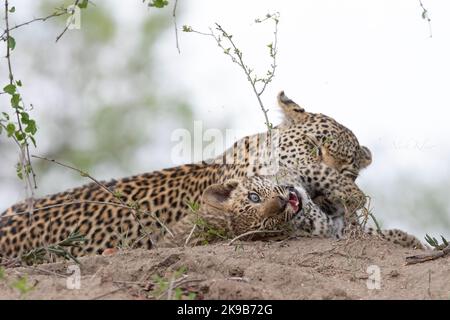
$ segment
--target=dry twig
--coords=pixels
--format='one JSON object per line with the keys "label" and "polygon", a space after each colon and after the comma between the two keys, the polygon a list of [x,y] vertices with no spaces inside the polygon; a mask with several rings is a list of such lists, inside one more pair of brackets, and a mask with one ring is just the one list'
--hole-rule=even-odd
{"label": "dry twig", "polygon": [[[49,15],[44,17],[34,18],[28,21],[18,24],[13,27],[9,28],[9,32],[35,22],[40,21],[44,22],[52,18],[53,18],[68,14],[67,10],[65,9],[57,9],[55,12]],[[7,37],[6,35],[8,30],[4,30],[0,38],[1,41],[6,41]]]}
{"label": "dry twig", "polygon": [[443,257],[448,256],[450,253],[450,243],[448,246],[441,250],[437,250],[430,252],[429,252],[422,254],[410,256],[406,257],[406,265],[410,265],[424,262],[437,259]]}
{"label": "dry twig", "polygon": [[249,235],[261,233],[280,233],[286,231],[284,230],[252,230],[254,231],[249,231],[238,236],[237,236],[231,240],[228,244],[229,245],[231,245],[236,241],[240,239]]}
{"label": "dry twig", "polygon": [[[64,34],[65,34],[69,27],[69,24],[66,24],[66,25],[62,32],[56,37],[56,41],[54,42],[58,42]],[[78,6],[80,0],[76,0],[74,4],[73,5],[74,8]],[[71,14],[71,15],[75,14],[75,9]]]}
{"label": "dry twig", "polygon": [[175,33],[176,47],[178,51],[179,55],[181,53],[179,44],[178,29],[177,22],[176,13],[178,2],[178,0],[175,0],[173,9],[172,14],[174,27]]}
{"label": "dry twig", "polygon": [[[259,77],[253,74],[253,70],[244,62],[242,51],[237,46],[233,39],[232,35],[225,31],[223,27],[217,23],[215,23],[216,34],[211,27],[210,29],[210,33],[201,32],[193,29],[189,26],[183,26],[183,32],[190,32],[213,37],[217,44],[223,51],[227,55],[231,58],[232,62],[237,64],[243,71],[250,84],[265,118],[265,123],[270,133],[273,126],[268,117],[268,109],[266,109],[261,99],[261,96],[264,92],[267,86],[272,80],[275,74],[276,68],[276,61],[278,38],[278,34],[279,12],[272,14],[267,14],[264,19],[256,19],[255,23],[261,23],[267,20],[273,20],[275,25],[274,36],[273,42],[268,45],[270,52],[269,52],[272,62],[266,74],[266,77]],[[227,39],[228,45],[223,44],[223,39]],[[258,90],[257,85],[262,82],[262,87]]]}

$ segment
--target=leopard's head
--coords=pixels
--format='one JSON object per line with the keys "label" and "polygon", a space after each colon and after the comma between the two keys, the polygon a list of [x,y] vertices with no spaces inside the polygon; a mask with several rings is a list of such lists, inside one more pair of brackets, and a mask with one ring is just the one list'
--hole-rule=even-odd
{"label": "leopard's head", "polygon": [[234,236],[240,235],[250,231],[263,230],[271,231],[276,230],[283,230],[294,216],[302,210],[303,206],[302,199],[298,191],[293,187],[277,185],[268,179],[258,176],[254,176],[236,180],[232,179],[220,184],[214,184],[205,189],[202,200],[202,210],[209,213],[213,220],[216,217],[226,217],[228,227]]}
{"label": "leopard's head", "polygon": [[304,152],[303,158],[310,162],[322,162],[355,181],[360,171],[370,165],[372,161],[372,154],[368,148],[360,145],[358,140],[351,130],[326,115],[306,112],[302,107],[289,98],[281,91],[278,96],[278,103],[282,110],[284,115],[284,121],[281,125],[277,127],[281,132],[280,136],[281,152],[288,157],[299,157],[298,152]]}

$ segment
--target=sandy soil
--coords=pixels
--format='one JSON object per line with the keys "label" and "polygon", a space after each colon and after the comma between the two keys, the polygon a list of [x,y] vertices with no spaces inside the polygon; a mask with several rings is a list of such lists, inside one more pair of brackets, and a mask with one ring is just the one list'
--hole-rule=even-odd
{"label": "sandy soil", "polygon": [[[450,299],[450,258],[443,258],[420,264],[405,266],[405,257],[419,252],[377,239],[353,240],[336,242],[328,239],[297,239],[280,242],[247,242],[230,246],[224,243],[191,248],[165,248],[150,250],[135,250],[112,252],[106,256],[94,256],[81,258],[81,289],[67,289],[68,267],[74,263],[57,263],[6,269],[0,280],[0,299],[168,299],[267,299]],[[374,284],[369,278],[377,275],[366,271],[369,266],[374,270],[380,269],[380,289],[368,289],[367,283]]]}

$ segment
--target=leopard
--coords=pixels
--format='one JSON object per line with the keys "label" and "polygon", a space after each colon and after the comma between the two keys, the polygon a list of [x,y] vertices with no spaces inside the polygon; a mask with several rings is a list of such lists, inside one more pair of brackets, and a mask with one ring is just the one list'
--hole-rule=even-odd
{"label": "leopard", "polygon": [[202,196],[202,204],[198,211],[186,216],[173,227],[172,234],[166,234],[161,241],[160,246],[175,246],[205,244],[238,237],[247,240],[279,239],[281,237],[293,236],[312,237],[330,237],[338,239],[342,237],[342,225],[324,212],[314,203],[302,186],[282,185],[278,184],[273,177],[257,176],[251,176],[240,179],[230,179],[222,183],[212,185],[206,188]]}
{"label": "leopard", "polygon": [[367,197],[355,182],[361,171],[369,166],[372,162],[372,153],[368,147],[360,145],[358,140],[352,131],[329,116],[319,113],[306,112],[305,109],[289,98],[281,91],[276,98],[284,116],[282,123],[263,135],[255,135],[242,138],[224,153],[215,159],[214,163],[244,163],[248,175],[256,174],[265,175],[276,175],[284,184],[303,185],[311,196],[328,214],[339,216],[345,210],[347,220],[354,222],[356,211],[364,206]]}
{"label": "leopard", "polygon": [[[106,248],[114,245],[125,235],[128,239],[132,239],[135,246],[150,248],[175,224],[191,212],[190,203],[201,203],[202,193],[210,185],[224,182],[229,179],[239,179],[255,175],[275,175],[279,183],[293,185],[302,185],[313,199],[321,199],[320,206],[329,211],[342,207],[350,215],[365,204],[365,195],[355,182],[361,170],[369,166],[372,161],[372,154],[368,148],[361,145],[352,131],[332,118],[323,114],[309,112],[289,98],[281,91],[276,99],[284,117],[281,123],[264,133],[247,136],[237,141],[220,156],[197,163],[187,164],[100,183],[94,182],[80,187],[35,199],[28,201],[18,202],[0,215],[0,255],[4,257],[19,256],[34,248],[64,240],[75,229],[88,236],[95,245],[86,249],[74,248],[73,255],[100,253]],[[123,203],[139,207],[141,224],[135,225],[136,216],[130,214],[130,208]],[[143,237],[143,233],[152,235]]]}
{"label": "leopard", "polygon": [[[279,240],[289,238],[309,237],[332,238],[337,240],[344,239],[345,235],[344,217],[332,217],[324,212],[310,197],[303,186],[279,185],[273,177],[253,176],[238,180],[231,179],[219,184],[214,184],[206,188],[202,197],[202,205],[198,211],[186,216],[173,227],[173,234],[167,234],[161,242],[161,246],[192,246],[239,238],[247,241],[254,240]],[[368,235],[377,236],[387,241],[409,248],[426,250],[426,248],[416,237],[398,229],[385,230],[368,227],[363,230]]]}

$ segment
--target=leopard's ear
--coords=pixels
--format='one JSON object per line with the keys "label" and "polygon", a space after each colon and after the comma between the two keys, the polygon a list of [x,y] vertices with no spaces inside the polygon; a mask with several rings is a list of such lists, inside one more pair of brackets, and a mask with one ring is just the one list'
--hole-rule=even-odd
{"label": "leopard's ear", "polygon": [[284,91],[282,91],[277,95],[278,104],[281,108],[285,117],[285,121],[289,124],[295,123],[299,123],[303,122],[306,116],[306,113],[304,109],[292,100],[285,95]]}
{"label": "leopard's ear", "polygon": [[203,194],[202,199],[204,204],[212,206],[217,208],[221,208],[225,202],[229,199],[232,191],[236,189],[239,184],[238,180],[231,179],[226,181],[225,183],[218,184],[214,184],[206,188]]}
{"label": "leopard's ear", "polygon": [[359,165],[360,169],[362,169],[368,167],[372,162],[372,154],[369,148],[365,147],[366,146],[362,146],[360,147],[359,156]]}

